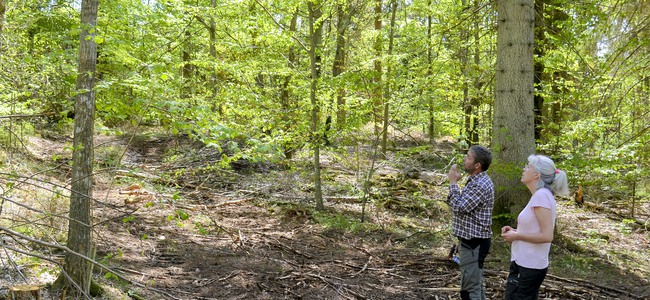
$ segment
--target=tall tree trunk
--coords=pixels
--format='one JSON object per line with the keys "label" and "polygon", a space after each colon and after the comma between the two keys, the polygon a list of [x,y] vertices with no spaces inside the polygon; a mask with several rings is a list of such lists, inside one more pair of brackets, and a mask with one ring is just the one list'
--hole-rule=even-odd
{"label": "tall tree trunk", "polygon": [[[468,133],[468,136],[470,141],[469,145],[479,144],[479,139],[478,130],[480,123],[479,109],[481,102],[482,88],[484,84],[482,76],[475,76],[474,81],[474,95],[470,97],[470,105],[472,108],[472,118]],[[474,64],[478,69],[480,66],[481,59],[480,36],[480,23],[481,18],[475,16],[474,21],[474,28],[473,32],[474,38]],[[474,0],[474,13],[478,14],[480,5],[481,5],[480,0]]]}
{"label": "tall tree trunk", "polygon": [[546,26],[544,18],[545,10],[545,0],[537,0],[535,3],[535,43],[534,52],[535,56],[534,69],[534,84],[537,91],[534,96],[535,130],[534,128],[535,140],[539,141],[542,140],[542,130],[544,126],[544,102],[545,100],[542,91],[543,87],[542,85],[545,81],[545,66],[544,61],[546,41]]}
{"label": "tall tree trunk", "polygon": [[525,164],[527,156],[535,152],[534,127],[534,113],[533,109],[534,85],[533,51],[534,45],[534,0],[498,0],[497,53],[493,134],[493,147],[495,162],[494,167],[490,168],[497,192],[495,203],[495,214],[514,212],[518,211],[526,202],[529,196],[527,191],[520,182],[521,168]]}
{"label": "tall tree trunk", "polygon": [[320,147],[321,141],[319,131],[319,124],[320,106],[316,96],[320,74],[321,61],[320,46],[322,39],[322,26],[323,22],[320,19],[322,15],[320,0],[308,0],[309,22],[310,44],[309,54],[310,58],[311,75],[310,98],[312,107],[311,112],[311,141],[314,153],[313,161],[314,167],[314,194],[317,210],[324,210],[322,194],[320,159]]}
{"label": "tall tree trunk", "polygon": [[191,38],[191,33],[188,28],[185,32],[185,41],[183,50],[181,55],[182,63],[183,61],[181,72],[183,79],[181,95],[180,97],[183,99],[189,98],[191,94],[191,80],[193,68],[191,62],[190,45],[189,45]]}
{"label": "tall tree trunk", "polygon": [[[283,77],[283,82],[281,87],[280,100],[282,111],[282,116],[281,116],[285,132],[290,132],[291,128],[291,116],[293,115],[291,112],[293,106],[291,102],[290,91],[289,87],[292,77],[291,73]],[[288,51],[288,56],[287,67],[292,70],[295,68],[296,58],[294,46],[290,45]],[[286,159],[291,159],[295,150],[295,146],[290,142],[283,142],[283,152]],[[291,19],[289,29],[292,34],[296,31],[298,15],[298,10],[296,9]]]}
{"label": "tall tree trunk", "polygon": [[[463,101],[462,101],[464,116],[464,130],[465,142],[470,146],[472,146],[470,137],[472,113],[472,108],[469,99],[469,48],[470,25],[468,21],[468,25],[466,30],[461,30],[460,35],[460,39],[462,44],[459,50],[459,57],[462,76]],[[468,9],[467,0],[462,0],[461,5],[464,13]],[[461,13],[460,19],[465,19]]]}
{"label": "tall tree trunk", "polygon": [[[78,93],[76,97],[75,108],[73,151],[73,159],[69,216],[71,220],[69,224],[67,246],[74,252],[91,257],[92,240],[91,231],[91,207],[93,183],[93,178],[92,174],[95,101],[94,87],[97,52],[97,45],[94,40],[95,30],[97,22],[98,0],[83,0],[81,11],[81,25],[80,44],[78,56],[78,73],[76,89]],[[66,253],[64,269],[72,281],[77,284],[83,293],[88,293],[91,281],[91,265],[81,257],[68,253]]]}
{"label": "tall tree trunk", "polygon": [[[391,78],[390,78],[392,69],[391,67],[393,62],[392,59],[389,63],[387,68],[384,98],[383,126],[382,131],[381,151],[384,158],[386,158],[387,152],[388,127],[389,125],[389,107],[390,101],[388,100],[392,98],[390,88]],[[391,2],[391,14],[389,36],[389,44],[388,55],[390,58],[393,52],[394,43],[395,17],[396,19],[397,1],[393,0]]]}
{"label": "tall tree trunk", "polygon": [[[430,13],[427,17],[427,68],[426,75],[427,73],[427,78],[431,78],[433,71],[432,61],[433,59],[433,51],[432,34],[433,36],[432,27],[433,16]],[[428,104],[428,124],[427,129],[428,135],[430,142],[433,142],[435,137],[435,119],[434,98],[429,95]],[[432,6],[431,0],[428,0],[428,7]],[[433,94],[430,92],[426,93],[426,95]]]}
{"label": "tall tree trunk", "polygon": [[375,0],[374,17],[374,27],[376,35],[374,47],[375,54],[374,69],[375,73],[374,76],[374,86],[373,99],[374,97],[373,106],[374,124],[375,134],[379,135],[379,125],[381,121],[382,111],[382,47],[383,42],[382,35],[382,0]]}
{"label": "tall tree trunk", "polygon": [[[350,23],[351,15],[349,4],[346,11],[343,3],[337,2],[336,10],[337,12],[336,37],[336,43],[335,56],[332,69],[332,76],[335,78],[342,74],[345,70],[347,45],[346,31]],[[336,102],[335,102],[337,111],[336,128],[340,130],[344,128],[346,123],[346,108],[345,89],[338,86],[335,94]]]}
{"label": "tall tree trunk", "polygon": [[[222,101],[217,97],[219,90],[217,78],[217,74],[216,69],[213,69],[211,76],[210,82],[212,89],[212,111],[218,113],[220,117],[224,117],[223,105]],[[217,61],[216,44],[216,26],[214,18],[211,13],[209,20],[209,33],[210,45],[209,49],[211,58],[216,62]],[[211,9],[215,10],[217,6],[216,0],[211,0]]]}
{"label": "tall tree trunk", "polygon": [[[536,18],[544,18],[542,27],[536,33],[536,47],[543,47],[543,54],[539,54],[538,61],[542,59],[541,55],[546,55],[546,52],[554,50],[557,47],[545,37],[549,35],[554,36],[560,35],[564,29],[554,23],[567,20],[569,17],[562,9],[564,2],[551,0],[543,0],[543,12],[537,14]],[[539,130],[539,139],[544,143],[550,142],[550,138],[555,138],[554,148],[555,152],[560,150],[560,145],[559,141],[561,136],[562,114],[563,101],[556,99],[550,107],[536,103],[536,105],[540,106],[542,119],[536,126],[541,125],[542,130]],[[543,64],[540,81],[543,87],[538,87],[538,90],[550,89],[552,95],[562,95],[569,92],[563,85],[555,84],[557,82],[573,81],[566,70],[559,70],[552,72],[546,70]],[[536,19],[536,30],[539,21]]]}

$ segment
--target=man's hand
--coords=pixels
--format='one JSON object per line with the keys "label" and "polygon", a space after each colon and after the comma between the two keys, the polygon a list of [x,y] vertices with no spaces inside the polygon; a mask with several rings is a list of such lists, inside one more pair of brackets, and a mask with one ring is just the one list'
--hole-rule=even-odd
{"label": "man's hand", "polygon": [[450,184],[457,184],[458,181],[462,176],[461,172],[457,169],[457,165],[455,164],[453,164],[450,169],[449,173],[448,174],[448,178],[450,182]]}

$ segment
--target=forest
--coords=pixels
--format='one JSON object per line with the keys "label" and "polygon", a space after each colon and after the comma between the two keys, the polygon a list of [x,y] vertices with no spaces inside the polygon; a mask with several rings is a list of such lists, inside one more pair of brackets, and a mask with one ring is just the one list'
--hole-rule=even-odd
{"label": "forest", "polygon": [[495,157],[489,171],[497,190],[493,217],[493,244],[484,269],[488,299],[503,299],[511,247],[498,234],[502,225],[512,225],[531,195],[519,179],[529,154],[547,154],[568,176],[571,196],[560,197],[549,271],[540,291],[540,299],[650,299],[650,2],[643,0],[290,0],[280,1],[258,0],[0,0],[0,299],[459,299],[459,267],[447,257],[454,240],[447,197],[449,166],[460,163],[471,145],[487,146]]}

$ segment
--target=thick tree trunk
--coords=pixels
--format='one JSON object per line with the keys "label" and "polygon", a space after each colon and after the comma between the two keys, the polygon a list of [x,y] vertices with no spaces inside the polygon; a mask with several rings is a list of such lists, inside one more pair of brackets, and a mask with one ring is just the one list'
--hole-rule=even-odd
{"label": "thick tree trunk", "polygon": [[495,100],[493,132],[493,147],[495,163],[490,169],[496,186],[495,214],[511,212],[517,212],[528,201],[529,193],[520,182],[521,168],[525,165],[527,157],[535,151],[534,128],[534,113],[533,109],[534,85],[533,53],[534,43],[534,0],[498,0],[497,55],[495,86]]}
{"label": "thick tree trunk", "polygon": [[322,15],[321,7],[321,3],[316,1],[308,1],[310,42],[310,52],[311,78],[310,99],[312,107],[311,114],[311,141],[314,153],[313,161],[314,167],[314,194],[317,210],[323,210],[324,207],[322,195],[320,159],[320,147],[321,141],[319,131],[319,124],[320,106],[316,96],[320,74],[321,58],[320,53],[320,46],[322,39],[322,23],[320,19]]}
{"label": "thick tree trunk", "polygon": [[[83,0],[81,11],[81,27],[77,84],[76,89],[78,93],[75,102],[74,136],[73,145],[73,161],[71,185],[70,210],[69,215],[71,220],[69,225],[67,246],[73,251],[92,258],[91,209],[93,182],[92,170],[95,103],[95,96],[94,87],[97,51],[97,45],[94,40],[95,30],[97,22],[98,0]],[[67,252],[64,269],[70,278],[86,295],[89,291],[91,280],[91,271],[92,265],[82,258]],[[71,281],[67,285],[74,285]]]}

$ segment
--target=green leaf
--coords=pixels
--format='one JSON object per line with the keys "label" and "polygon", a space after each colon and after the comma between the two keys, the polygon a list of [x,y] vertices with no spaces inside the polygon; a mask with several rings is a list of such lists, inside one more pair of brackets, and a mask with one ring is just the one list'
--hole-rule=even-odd
{"label": "green leaf", "polygon": [[184,211],[180,209],[178,209],[175,211],[178,218],[182,220],[188,220],[189,218],[189,214],[188,214]]}

